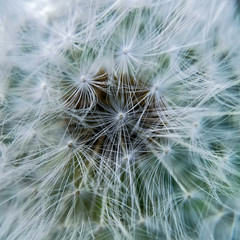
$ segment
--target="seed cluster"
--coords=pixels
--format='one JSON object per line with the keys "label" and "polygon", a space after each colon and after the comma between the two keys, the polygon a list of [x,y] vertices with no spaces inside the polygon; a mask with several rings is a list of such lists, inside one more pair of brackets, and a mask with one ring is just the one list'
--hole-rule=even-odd
{"label": "seed cluster", "polygon": [[[123,155],[131,148],[140,144],[142,149],[147,149],[149,142],[149,136],[152,131],[161,130],[165,124],[161,118],[165,108],[163,101],[156,98],[154,96],[143,81],[134,79],[125,75],[110,77],[108,73],[102,68],[89,84],[84,76],[80,78],[81,82],[84,77],[85,91],[84,94],[81,90],[84,86],[76,87],[66,86],[69,90],[65,96],[65,101],[68,106],[71,113],[69,118],[65,119],[68,125],[68,131],[72,134],[77,135],[77,139],[95,154],[101,157],[113,159],[116,153]],[[94,99],[94,103],[89,100]],[[92,93],[92,97],[88,96]],[[85,99],[89,99],[88,103]]]}
{"label": "seed cluster", "polygon": [[240,233],[239,193],[240,173],[240,129],[239,120],[240,72],[238,63],[240,59],[239,22],[236,18],[234,0],[187,0],[147,1],[125,0],[108,0],[98,1],[66,0],[0,1],[0,45],[0,146],[0,240],[76,240],[140,240],[151,239],[182,240],[189,239],[204,240],[210,238],[214,240],[239,239]]}

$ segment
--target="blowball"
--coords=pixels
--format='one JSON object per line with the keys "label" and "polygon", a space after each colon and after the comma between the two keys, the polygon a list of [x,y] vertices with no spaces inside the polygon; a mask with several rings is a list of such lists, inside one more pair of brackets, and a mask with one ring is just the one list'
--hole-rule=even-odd
{"label": "blowball", "polygon": [[240,71],[238,65],[240,59],[239,22],[234,1],[223,0],[149,1],[122,0],[116,1],[108,0],[87,2],[82,0],[60,1],[51,0],[19,1],[11,0],[0,4],[0,154],[0,239],[13,240],[30,240],[121,239],[136,240],[152,239],[185,240],[189,239],[239,240],[240,229],[239,225],[240,213],[239,197],[240,177],[239,165],[240,157]]}

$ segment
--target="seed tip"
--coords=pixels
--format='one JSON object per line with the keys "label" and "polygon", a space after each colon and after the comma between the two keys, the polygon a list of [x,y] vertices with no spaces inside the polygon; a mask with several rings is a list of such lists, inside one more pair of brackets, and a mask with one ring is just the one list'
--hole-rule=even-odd
{"label": "seed tip", "polygon": [[67,146],[70,148],[74,147],[73,146],[73,142],[71,141],[69,141]]}

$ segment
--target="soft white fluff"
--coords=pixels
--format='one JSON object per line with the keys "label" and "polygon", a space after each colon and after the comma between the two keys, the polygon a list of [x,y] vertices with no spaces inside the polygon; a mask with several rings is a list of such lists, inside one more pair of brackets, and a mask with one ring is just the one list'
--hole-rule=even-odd
{"label": "soft white fluff", "polygon": [[239,208],[240,156],[240,74],[239,65],[240,57],[239,24],[233,1],[221,0],[187,0],[183,1],[169,0],[154,1],[116,0],[91,1],[79,0],[62,1],[50,0],[12,0],[0,2],[0,197],[0,239],[12,240],[129,239],[214,239],[239,239]]}

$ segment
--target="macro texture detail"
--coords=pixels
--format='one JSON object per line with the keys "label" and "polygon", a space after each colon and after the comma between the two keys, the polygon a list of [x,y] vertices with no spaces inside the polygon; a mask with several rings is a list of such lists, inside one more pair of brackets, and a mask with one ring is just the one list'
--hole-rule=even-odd
{"label": "macro texture detail", "polygon": [[32,0],[0,0],[0,240],[203,240],[240,240],[240,66],[240,38],[239,11],[236,0],[91,0]]}

